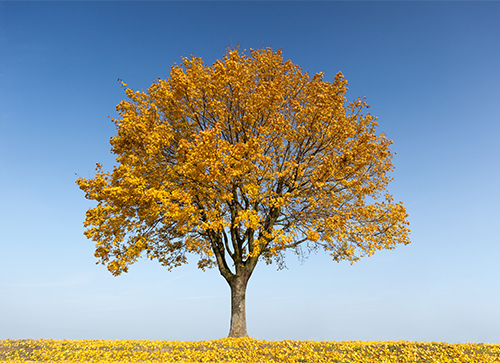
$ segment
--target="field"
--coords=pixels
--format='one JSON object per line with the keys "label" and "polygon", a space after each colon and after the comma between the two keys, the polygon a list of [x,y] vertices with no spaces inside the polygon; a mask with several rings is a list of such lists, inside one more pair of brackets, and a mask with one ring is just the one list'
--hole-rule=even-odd
{"label": "field", "polygon": [[468,343],[464,344],[424,343],[402,341],[380,342],[349,341],[345,342],[288,341],[266,341],[249,338],[225,338],[220,340],[192,342],[124,340],[109,341],[101,340],[0,340],[0,361],[13,362],[289,362],[298,363],[327,362],[365,362],[369,363],[398,362],[500,362],[500,344],[482,344]]}

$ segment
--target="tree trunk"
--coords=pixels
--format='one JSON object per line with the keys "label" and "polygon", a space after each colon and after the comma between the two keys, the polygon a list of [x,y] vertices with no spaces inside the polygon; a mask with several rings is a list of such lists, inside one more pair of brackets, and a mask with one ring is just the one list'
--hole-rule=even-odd
{"label": "tree trunk", "polygon": [[228,282],[231,289],[231,314],[230,331],[228,337],[244,337],[248,336],[246,323],[245,300],[246,289],[250,274],[245,274],[241,273],[233,276]]}

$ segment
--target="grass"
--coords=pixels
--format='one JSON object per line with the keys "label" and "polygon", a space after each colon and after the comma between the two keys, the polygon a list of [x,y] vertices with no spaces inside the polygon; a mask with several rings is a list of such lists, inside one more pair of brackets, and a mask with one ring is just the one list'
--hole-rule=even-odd
{"label": "grass", "polygon": [[0,362],[146,362],[276,362],[311,363],[316,362],[349,363],[365,362],[370,363],[399,362],[476,362],[500,362],[500,344],[485,344],[469,343],[459,344],[410,342],[406,341],[374,342],[355,341],[339,342],[317,341],[266,341],[249,338],[226,338],[216,340],[195,342],[120,340],[113,341],[99,340],[0,340]]}

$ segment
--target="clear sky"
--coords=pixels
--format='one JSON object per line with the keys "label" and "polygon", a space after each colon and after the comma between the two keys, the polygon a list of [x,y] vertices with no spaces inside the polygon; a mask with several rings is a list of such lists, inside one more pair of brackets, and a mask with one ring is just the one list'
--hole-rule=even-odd
{"label": "clear sky", "polygon": [[131,267],[130,273],[114,278],[103,265],[95,265],[94,244],[83,236],[85,211],[94,205],[75,184],[76,176],[93,177],[96,161],[111,169],[115,162],[108,141],[116,131],[108,116],[116,117],[115,106],[126,96],[116,79],[120,78],[134,89],[147,88],[157,77],[168,77],[170,66],[182,56],[197,55],[209,64],[222,57],[227,46],[240,44],[245,48],[282,48],[284,56],[311,73],[323,71],[328,81],[340,70],[349,82],[348,100],[364,95],[383,132],[394,141],[394,180],[389,189],[397,201],[403,201],[410,215],[412,244],[366,257],[353,265],[333,262],[326,254],[313,255],[302,264],[293,255],[288,258],[289,270],[277,271],[275,266],[258,265],[247,289],[247,319],[249,335],[257,339],[366,340],[395,340],[500,343],[500,301],[499,172],[500,148],[500,2],[0,2],[0,338],[207,340],[228,336],[230,315],[230,288],[216,269],[204,273],[192,263],[169,272],[157,263],[144,260]]}

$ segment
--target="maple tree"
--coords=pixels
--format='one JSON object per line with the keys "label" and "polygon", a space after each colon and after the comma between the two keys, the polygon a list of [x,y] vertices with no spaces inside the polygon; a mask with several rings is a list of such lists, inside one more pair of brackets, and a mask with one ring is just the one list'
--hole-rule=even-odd
{"label": "maple tree", "polygon": [[77,183],[89,199],[97,201],[97,205],[86,212],[85,235],[96,242],[95,256],[116,276],[126,271],[141,255],[157,260],[169,269],[187,262],[186,253],[198,254],[198,268],[217,267],[231,288],[231,312],[230,337],[247,336],[245,309],[245,294],[247,283],[259,260],[282,266],[285,250],[293,250],[298,253],[321,249],[329,253],[335,261],[347,260],[351,263],[380,249],[393,249],[398,243],[409,244],[408,216],[402,203],[395,203],[386,188],[391,179],[387,174],[393,170],[391,144],[384,134],[376,135],[377,119],[363,110],[369,107],[363,99],[346,102],[347,82],[339,71],[332,82],[324,81],[322,72],[312,76],[290,61],[284,61],[281,50],[275,52],[270,48],[241,51],[237,48],[228,50],[222,59],[209,66],[196,56],[182,58],[182,64],[172,66],[169,79],[158,79],[145,91],[134,91],[122,83],[129,100],[121,102],[117,107],[120,117],[114,120],[118,134],[110,140],[118,165],[109,173],[97,163],[96,176],[90,179],[78,178]]}

